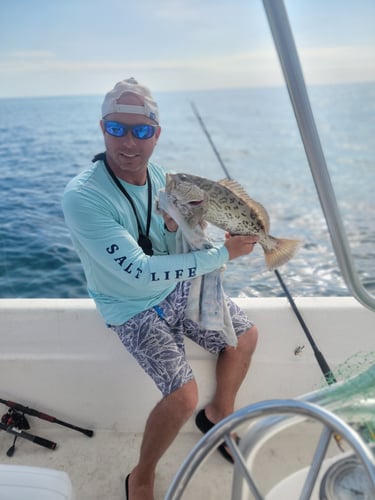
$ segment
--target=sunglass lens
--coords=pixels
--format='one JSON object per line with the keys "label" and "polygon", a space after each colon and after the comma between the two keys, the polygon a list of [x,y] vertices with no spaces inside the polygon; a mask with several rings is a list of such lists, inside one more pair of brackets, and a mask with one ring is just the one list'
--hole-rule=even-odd
{"label": "sunglass lens", "polygon": [[154,134],[155,130],[155,127],[151,125],[144,124],[142,125],[138,125],[134,127],[133,126],[132,132],[134,136],[138,139],[147,139],[151,138]]}
{"label": "sunglass lens", "polygon": [[121,137],[124,135],[125,131],[125,127],[120,124],[116,122],[109,121],[105,121],[105,129],[107,133],[113,136],[117,137]]}

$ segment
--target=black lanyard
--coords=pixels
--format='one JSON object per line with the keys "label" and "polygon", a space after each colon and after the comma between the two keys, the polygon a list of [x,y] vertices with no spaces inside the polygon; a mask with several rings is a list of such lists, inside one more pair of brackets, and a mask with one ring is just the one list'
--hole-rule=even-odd
{"label": "black lanyard", "polygon": [[145,254],[149,255],[149,256],[153,255],[152,243],[149,237],[149,233],[151,220],[152,202],[152,190],[151,181],[148,170],[147,171],[148,204],[147,213],[146,234],[143,233],[142,229],[137,213],[134,203],[132,199],[129,194],[119,180],[115,175],[111,169],[106,159],[105,155],[99,159],[103,159],[105,166],[113,181],[130,203],[135,215],[137,223],[139,236],[138,243],[143,250]]}

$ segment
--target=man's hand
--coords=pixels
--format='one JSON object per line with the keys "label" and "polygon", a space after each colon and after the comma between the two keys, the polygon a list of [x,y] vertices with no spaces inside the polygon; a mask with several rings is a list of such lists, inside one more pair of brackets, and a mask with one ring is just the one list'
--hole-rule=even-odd
{"label": "man's hand", "polygon": [[255,235],[245,236],[239,235],[233,236],[226,232],[225,237],[225,241],[224,245],[227,249],[229,254],[229,260],[235,259],[240,256],[246,255],[252,252],[255,244],[259,241],[259,237]]}
{"label": "man's hand", "polygon": [[165,211],[163,214],[164,223],[166,227],[169,232],[176,232],[178,228],[178,224],[174,221],[174,219],[169,216]]}

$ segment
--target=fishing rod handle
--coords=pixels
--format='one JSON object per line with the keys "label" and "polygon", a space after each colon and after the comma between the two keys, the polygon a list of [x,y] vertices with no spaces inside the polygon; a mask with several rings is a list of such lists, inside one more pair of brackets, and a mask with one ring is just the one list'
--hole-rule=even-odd
{"label": "fishing rod handle", "polygon": [[39,445],[53,450],[55,449],[57,445],[56,443],[44,438],[37,436],[32,436],[34,437],[33,442]]}
{"label": "fishing rod handle", "polygon": [[46,448],[53,450],[57,447],[57,443],[30,433],[21,430],[17,428],[12,426],[8,426],[0,422],[0,430],[3,430],[13,435],[17,436],[35,443]]}
{"label": "fishing rod handle", "polygon": [[275,268],[274,272],[281,286],[285,293],[290,305],[292,308],[307,338],[314,353],[316,359],[324,377],[329,385],[336,382],[336,379],[330,367],[323,354],[320,350],[314,339],[311,334],[291,295],[278,270]]}
{"label": "fishing rod handle", "polygon": [[91,437],[94,435],[94,431],[92,430],[83,428],[69,423],[65,422],[53,417],[53,420],[50,420],[50,421],[69,428],[77,431],[80,432],[89,437]]}
{"label": "fishing rod handle", "polygon": [[32,414],[34,415],[41,419],[64,426],[82,433],[89,437],[91,437],[94,435],[94,431],[77,426],[61,420],[57,418],[47,414],[41,412],[37,412]]}

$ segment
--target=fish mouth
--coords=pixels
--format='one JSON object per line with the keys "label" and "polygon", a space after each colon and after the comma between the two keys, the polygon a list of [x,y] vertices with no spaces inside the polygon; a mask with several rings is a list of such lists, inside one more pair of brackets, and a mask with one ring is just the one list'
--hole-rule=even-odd
{"label": "fish mouth", "polygon": [[[198,199],[185,200],[183,204],[193,207],[198,207],[205,203],[204,193],[201,194],[200,192],[196,193],[190,193],[191,189],[187,189],[186,198],[189,198],[189,196],[199,196]],[[171,193],[177,188],[178,182],[176,174],[166,173],[166,178],[165,193]],[[180,180],[183,176],[183,174],[180,174]]]}

